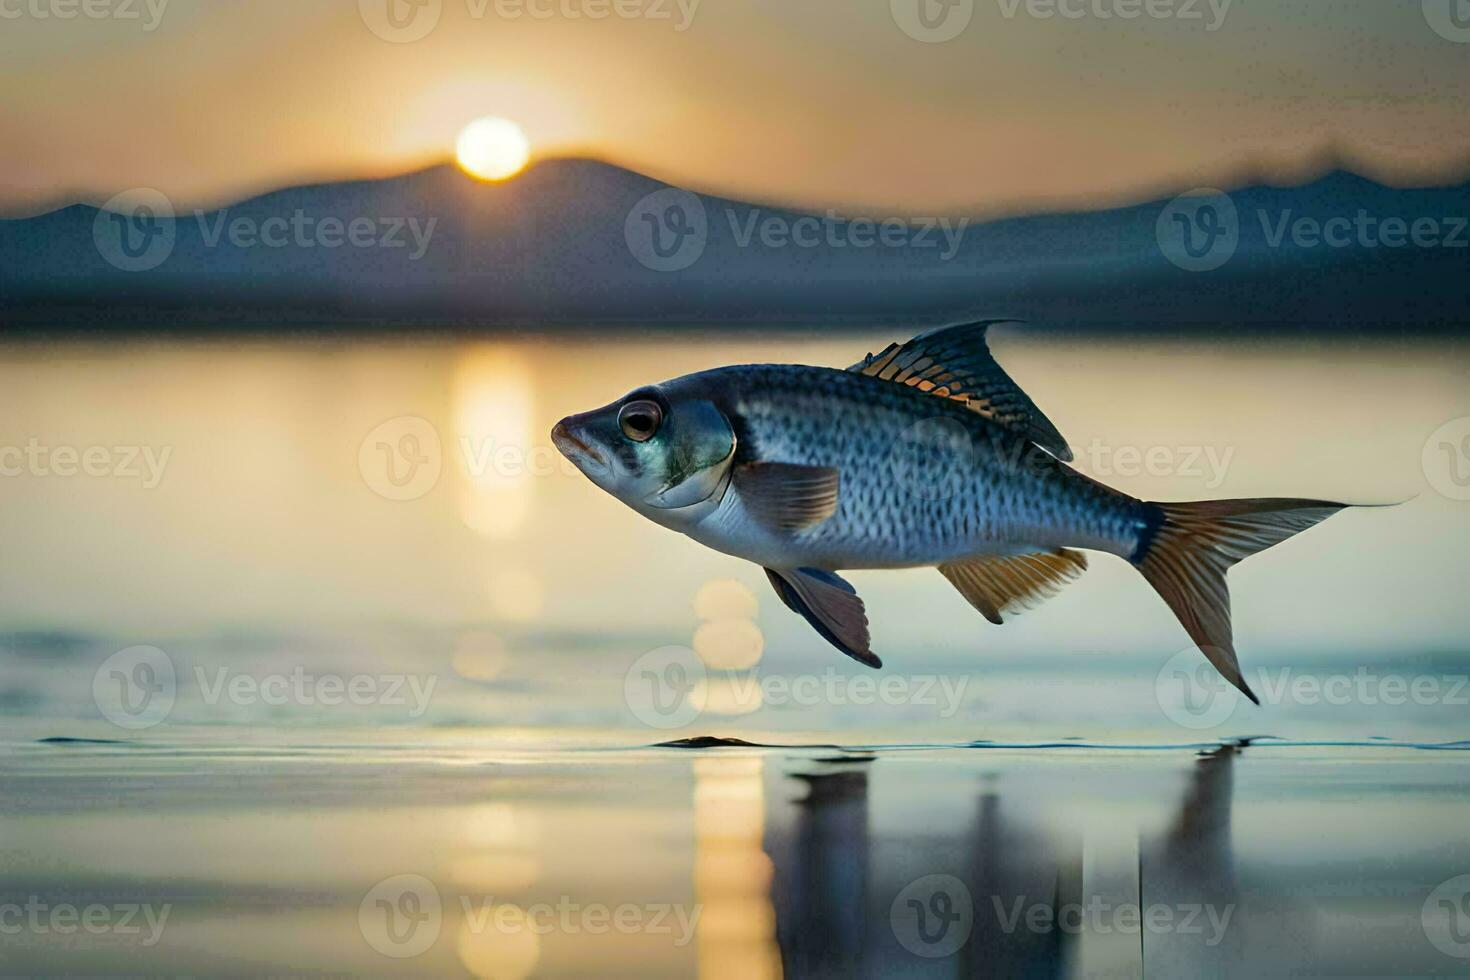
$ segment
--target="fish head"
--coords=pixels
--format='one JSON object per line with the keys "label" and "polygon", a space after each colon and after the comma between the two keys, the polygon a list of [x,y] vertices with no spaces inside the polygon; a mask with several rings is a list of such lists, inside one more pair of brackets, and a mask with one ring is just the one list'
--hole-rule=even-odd
{"label": "fish head", "polygon": [[562,419],[550,432],[555,446],[593,483],[631,507],[654,517],[702,504],[718,503],[730,479],[736,442],[734,429],[723,411],[709,399],[671,384],[643,387],[606,406]]}

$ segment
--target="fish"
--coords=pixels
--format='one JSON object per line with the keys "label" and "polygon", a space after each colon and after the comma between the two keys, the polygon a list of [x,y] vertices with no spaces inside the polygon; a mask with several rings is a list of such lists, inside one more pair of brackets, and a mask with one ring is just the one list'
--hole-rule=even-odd
{"label": "fish", "polygon": [[1146,501],[1109,487],[1069,465],[1075,458],[1062,434],[992,356],[986,335],[1001,319],[944,326],[866,356],[845,369],[792,364],[753,364],[719,367],[640,387],[606,406],[560,419],[550,433],[554,445],[589,481],[644,517],[714,550],[761,565],[781,602],[843,654],[874,669],[883,665],[872,649],[866,606],[840,571],[934,567],[986,620],[998,625],[1058,593],[1089,567],[1085,551],[1107,553],[1131,563],[1158,594],[1208,661],[1248,699],[1261,703],[1242,675],[1233,640],[1227,573],[1234,565],[1319,523],[1349,504],[1304,498],[1262,498],[1176,502]]}

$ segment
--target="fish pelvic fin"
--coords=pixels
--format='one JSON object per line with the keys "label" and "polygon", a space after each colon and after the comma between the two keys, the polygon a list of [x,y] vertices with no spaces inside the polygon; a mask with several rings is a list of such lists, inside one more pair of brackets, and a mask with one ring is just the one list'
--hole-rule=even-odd
{"label": "fish pelvic fin", "polygon": [[1003,624],[1003,614],[1014,615],[1055,595],[1063,586],[1079,577],[1087,567],[1086,555],[1068,548],[1053,551],[1001,556],[983,555],[938,565],[938,569],[977,611],[994,624]]}
{"label": "fish pelvic fin", "polygon": [[1130,559],[1167,604],[1204,655],[1226,679],[1256,704],[1260,703],[1242,675],[1234,647],[1226,572],[1234,565],[1313,526],[1349,505],[1334,502],[1287,498],[1258,498],[1180,503],[1153,503],[1155,521]]}
{"label": "fish pelvic fin", "polygon": [[869,667],[881,668],[882,660],[871,651],[867,617],[864,604],[852,585],[833,572],[812,568],[777,570],[766,567],[765,571],[779,597],[786,606],[804,617],[821,636],[847,656]]}

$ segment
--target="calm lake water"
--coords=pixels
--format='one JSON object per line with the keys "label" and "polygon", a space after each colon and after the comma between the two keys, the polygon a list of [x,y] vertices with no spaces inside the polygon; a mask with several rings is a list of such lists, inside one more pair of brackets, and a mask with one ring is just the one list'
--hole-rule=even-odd
{"label": "calm lake water", "polygon": [[[9,744],[5,748],[2,906],[32,923],[4,937],[7,975],[703,976],[1402,976],[1470,973],[1463,914],[1470,883],[1468,753],[1398,747],[1253,745],[1241,751],[1070,749],[555,749],[484,731],[380,742],[328,736],[282,740],[212,735],[135,745]],[[96,934],[51,917],[66,909],[93,910]]]}
{"label": "calm lake water", "polygon": [[[1135,570],[1099,554],[1081,581],[1002,628],[985,623],[934,571],[852,573],[887,667],[875,673],[841,658],[774,599],[761,571],[646,523],[568,469],[548,446],[551,423],[652,380],[733,361],[849,364],[903,332],[801,342],[767,334],[709,343],[607,336],[484,341],[33,344],[0,348],[0,958],[4,975],[897,976],[1396,976],[1470,973],[1469,608],[1463,600],[1470,540],[1470,349],[1463,345],[1287,343],[1259,346],[995,338],[996,353],[1069,439],[1085,472],[1151,500],[1286,495],[1400,505],[1349,511],[1230,573],[1238,645],[1259,709],[1220,685]],[[711,735],[765,746],[657,747]]]}

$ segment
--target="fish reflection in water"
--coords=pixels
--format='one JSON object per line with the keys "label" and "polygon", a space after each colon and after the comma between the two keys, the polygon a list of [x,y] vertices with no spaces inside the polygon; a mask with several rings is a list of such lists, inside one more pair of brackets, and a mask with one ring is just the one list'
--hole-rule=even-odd
{"label": "fish reflection in water", "polygon": [[[1238,951],[1200,915],[1201,929],[1175,932],[1131,926],[1118,906],[1235,909],[1239,902],[1230,837],[1232,774],[1237,747],[1227,746],[1198,758],[1166,832],[1122,846],[1132,893],[1101,892],[1108,876],[1088,870],[1113,856],[1089,863],[1084,856],[1094,845],[1089,834],[1053,831],[1023,793],[1010,800],[994,773],[980,777],[971,821],[948,834],[931,823],[922,833],[875,834],[870,812],[871,762],[818,764],[786,775],[786,820],[772,820],[765,843],[776,869],[772,890],[783,971],[789,977],[920,976],[1060,977],[1082,975],[1137,976],[1237,975]],[[909,903],[936,944],[947,916],[969,932],[951,953],[936,946],[937,956],[904,947],[895,919],[910,883],[933,873],[951,874],[958,884]],[[1088,912],[1089,904],[1107,909],[1099,921]]]}
{"label": "fish reflection in water", "polygon": [[788,836],[768,835],[767,845],[776,865],[773,893],[778,919],[778,939],[784,972],[787,977],[853,976],[864,961],[868,943],[868,775],[864,763],[842,764],[824,771],[795,773],[788,782],[793,783],[795,818]]}

